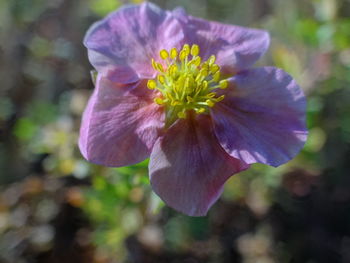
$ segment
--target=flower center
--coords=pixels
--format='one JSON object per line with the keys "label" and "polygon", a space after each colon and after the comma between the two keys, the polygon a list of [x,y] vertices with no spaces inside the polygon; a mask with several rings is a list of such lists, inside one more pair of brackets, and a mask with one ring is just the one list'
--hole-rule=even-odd
{"label": "flower center", "polygon": [[202,58],[199,56],[200,50],[199,46],[195,44],[190,47],[187,43],[179,52],[175,47],[168,51],[164,49],[159,52],[163,63],[159,63],[152,59],[152,66],[158,73],[155,79],[148,80],[147,86],[149,89],[159,91],[159,96],[154,99],[155,103],[165,106],[167,123],[169,125],[179,118],[186,118],[187,114],[191,110],[199,114],[208,113],[210,107],[212,107],[218,102],[224,99],[224,95],[219,96],[213,91],[219,88],[224,90],[228,85],[228,80],[221,77],[220,72],[220,67],[215,63],[216,57],[212,54],[206,61],[202,62]]}

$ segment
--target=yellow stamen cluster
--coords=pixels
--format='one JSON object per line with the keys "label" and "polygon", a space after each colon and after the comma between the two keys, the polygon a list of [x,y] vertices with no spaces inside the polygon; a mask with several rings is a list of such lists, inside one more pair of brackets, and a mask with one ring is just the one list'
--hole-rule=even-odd
{"label": "yellow stamen cluster", "polygon": [[166,106],[167,117],[167,121],[171,123],[178,118],[186,118],[188,110],[192,110],[199,114],[208,112],[210,107],[212,107],[218,102],[224,99],[224,95],[218,96],[213,90],[227,88],[228,84],[227,79],[222,79],[220,73],[220,67],[215,63],[216,59],[215,55],[210,56],[206,61],[202,62],[202,58],[199,56],[200,50],[199,46],[195,44],[191,46],[186,43],[180,51],[173,47],[170,51],[162,49],[159,54],[164,63],[160,63],[152,59],[152,66],[158,73],[156,79],[149,80],[147,84],[148,88],[152,90],[158,90],[161,95],[154,100],[157,104]]}

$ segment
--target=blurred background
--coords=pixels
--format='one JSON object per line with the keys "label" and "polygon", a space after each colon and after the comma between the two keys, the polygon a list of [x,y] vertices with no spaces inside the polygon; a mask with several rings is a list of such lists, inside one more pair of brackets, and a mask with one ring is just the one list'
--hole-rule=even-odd
{"label": "blurred background", "polygon": [[0,263],[90,262],[103,263],[127,262],[134,263],[162,262],[171,263],[223,262],[262,263],[346,263],[350,262],[350,18],[350,0],[229,0],[153,1],[163,8],[170,9],[181,5],[192,15],[228,23],[268,29],[272,37],[272,47],[258,65],[274,65],[287,71],[296,78],[308,97],[308,124],[310,135],[304,150],[292,161],[278,168],[255,165],[248,171],[236,175],[227,182],[223,195],[206,217],[193,218],[182,215],[165,206],[151,191],[147,171],[147,161],[133,166],[114,169],[89,164],[82,158],[76,145],[81,115],[93,87],[86,51],[82,44],[83,35],[92,23],[123,4],[141,1],[93,0],[0,0]]}

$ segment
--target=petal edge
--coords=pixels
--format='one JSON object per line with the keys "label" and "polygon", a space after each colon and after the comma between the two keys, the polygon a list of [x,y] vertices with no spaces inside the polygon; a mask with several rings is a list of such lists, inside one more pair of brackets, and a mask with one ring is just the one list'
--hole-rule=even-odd
{"label": "petal edge", "polygon": [[232,175],[248,168],[247,164],[231,157],[221,148],[216,139],[212,128],[212,124],[209,116],[201,116],[194,120],[180,120],[170,127],[166,134],[158,139],[154,146],[151,155],[149,167],[150,179],[153,190],[170,206],[176,210],[191,216],[204,216],[210,208],[220,196],[223,190],[223,185],[226,181]]}
{"label": "petal edge", "polygon": [[265,67],[243,71],[232,78],[233,85],[227,90],[225,99],[212,110],[212,114],[215,125],[215,131],[219,141],[222,146],[232,157],[237,158],[250,164],[258,162],[274,166],[278,166],[292,159],[302,149],[307,137],[307,132],[305,119],[306,103],[305,97],[301,89],[296,83],[293,78],[282,70],[272,67]]}
{"label": "petal edge", "polygon": [[128,165],[137,163],[149,157],[152,148],[160,133],[164,123],[164,115],[163,111],[159,106],[154,104],[151,97],[147,92],[152,93],[144,87],[144,83],[138,83],[132,86],[120,86],[99,75],[96,81],[96,87],[94,92],[83,115],[82,123],[80,131],[79,143],[79,147],[84,157],[91,162],[106,166],[115,167]]}

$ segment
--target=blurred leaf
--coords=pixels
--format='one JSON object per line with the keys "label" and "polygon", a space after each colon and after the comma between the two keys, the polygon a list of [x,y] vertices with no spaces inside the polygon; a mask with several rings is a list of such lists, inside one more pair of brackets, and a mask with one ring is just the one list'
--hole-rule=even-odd
{"label": "blurred leaf", "polygon": [[337,49],[341,50],[345,49],[350,48],[350,29],[349,31],[350,25],[350,19],[345,19],[337,21],[335,34],[334,35],[334,43]]}
{"label": "blurred leaf", "polygon": [[294,29],[295,30],[295,34],[306,44],[313,46],[317,46],[318,42],[318,39],[316,34],[319,26],[317,22],[315,20],[311,19],[301,19],[296,21]]}
{"label": "blurred leaf", "polygon": [[31,103],[31,104],[27,109],[28,113],[28,117],[34,122],[39,125],[41,125],[46,124],[55,120],[57,116],[58,112],[57,110],[57,106],[51,103],[40,101],[35,101]]}
{"label": "blurred leaf", "polygon": [[118,8],[121,4],[119,0],[91,0],[90,2],[90,6],[93,11],[97,14],[101,16],[104,16],[110,12],[111,12]]}
{"label": "blurred leaf", "polygon": [[326,136],[325,131],[318,127],[316,127],[309,130],[309,134],[308,139],[305,145],[304,150],[311,152],[317,152],[321,150],[326,140]]}
{"label": "blurred leaf", "polygon": [[107,185],[106,179],[104,177],[100,176],[94,176],[92,181],[92,185],[96,190],[101,191],[105,189]]}
{"label": "blurred leaf", "polygon": [[38,127],[33,121],[28,118],[22,118],[17,121],[15,126],[13,132],[19,139],[26,140],[30,140],[36,133],[38,129]]}

